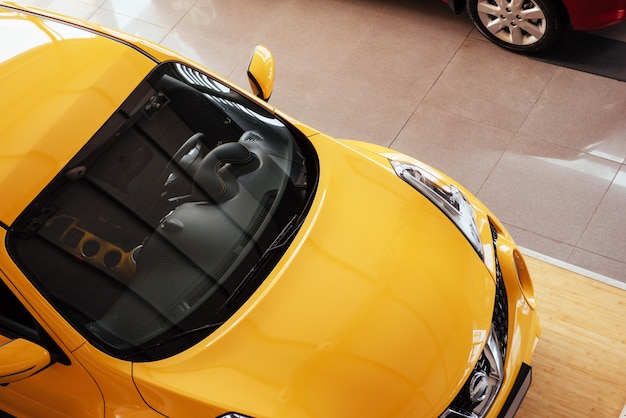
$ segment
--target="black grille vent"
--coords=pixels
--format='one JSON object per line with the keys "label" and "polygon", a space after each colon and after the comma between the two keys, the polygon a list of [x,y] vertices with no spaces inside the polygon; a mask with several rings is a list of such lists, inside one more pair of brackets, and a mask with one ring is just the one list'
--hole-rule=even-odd
{"label": "black grille vent", "polygon": [[191,307],[192,307],[203,297],[214,287],[214,283],[213,282],[209,282],[204,284],[200,290],[193,295],[187,302],[187,304]]}
{"label": "black grille vent", "polygon": [[[457,414],[465,417],[470,416],[471,411],[480,403],[470,401],[470,389],[469,389],[471,377],[465,383],[465,384],[451,405],[449,409]],[[491,371],[491,367],[484,352],[483,352],[476,365],[472,374],[473,375],[481,371],[489,375]]]}
{"label": "black grille vent", "polygon": [[508,301],[502,273],[499,262],[497,247],[497,230],[491,223],[491,228],[494,245],[496,276],[496,294],[492,324],[495,333],[497,337],[503,362],[506,360],[507,347],[508,343]]}

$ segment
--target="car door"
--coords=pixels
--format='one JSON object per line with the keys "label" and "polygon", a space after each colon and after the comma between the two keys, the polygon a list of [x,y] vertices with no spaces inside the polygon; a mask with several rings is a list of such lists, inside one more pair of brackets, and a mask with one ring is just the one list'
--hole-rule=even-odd
{"label": "car door", "polygon": [[[0,351],[2,345],[22,339],[31,342],[31,346],[43,347],[49,352],[50,358],[49,364],[37,373],[14,382],[0,385],[0,417],[8,416],[55,417],[96,417],[104,415],[104,402],[98,387],[93,379],[69,351],[61,349],[59,343],[52,338],[50,330],[43,326],[42,321],[32,314],[17,295],[15,290],[9,283],[4,273],[0,271]],[[1,352],[0,357],[5,364],[0,364],[0,371],[16,356],[2,358]]]}

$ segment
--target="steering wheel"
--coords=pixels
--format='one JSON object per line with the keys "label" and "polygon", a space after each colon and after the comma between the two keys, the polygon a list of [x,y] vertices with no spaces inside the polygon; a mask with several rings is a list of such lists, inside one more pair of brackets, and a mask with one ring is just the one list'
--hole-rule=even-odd
{"label": "steering wheel", "polygon": [[[164,174],[169,170],[171,166],[175,166],[181,170],[185,170],[191,166],[200,156],[200,144],[205,135],[199,131],[193,135],[183,143],[171,158],[164,168],[163,172]],[[177,180],[178,176],[174,171],[170,171],[164,183],[164,187],[169,187]]]}

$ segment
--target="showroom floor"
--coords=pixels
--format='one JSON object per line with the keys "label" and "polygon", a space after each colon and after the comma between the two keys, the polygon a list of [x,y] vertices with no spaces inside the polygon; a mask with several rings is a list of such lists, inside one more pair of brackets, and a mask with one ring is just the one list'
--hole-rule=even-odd
{"label": "showroom floor", "polygon": [[[245,72],[252,48],[261,42],[273,51],[277,66],[275,91],[270,103],[305,123],[336,137],[360,139],[391,147],[410,154],[446,172],[469,188],[499,216],[522,247],[547,257],[580,267],[621,286],[626,280],[626,83],[540,62],[502,50],[483,39],[473,28],[466,14],[457,16],[437,0],[25,0],[25,4],[46,8],[130,32],[176,50],[247,88]],[[626,23],[601,33],[626,42]]]}

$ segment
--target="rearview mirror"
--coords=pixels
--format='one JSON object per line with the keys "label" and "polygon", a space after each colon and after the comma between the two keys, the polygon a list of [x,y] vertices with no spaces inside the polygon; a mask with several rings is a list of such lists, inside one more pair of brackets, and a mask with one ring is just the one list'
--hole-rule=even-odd
{"label": "rearview mirror", "polygon": [[26,378],[40,371],[50,364],[51,360],[49,352],[41,346],[27,340],[19,338],[17,339],[7,340],[3,337],[0,341],[5,340],[0,346],[0,384],[9,384]]}
{"label": "rearview mirror", "polygon": [[258,45],[254,50],[247,71],[248,77],[252,91],[256,96],[268,102],[273,90],[275,69],[274,66],[274,59],[269,49],[262,45]]}

